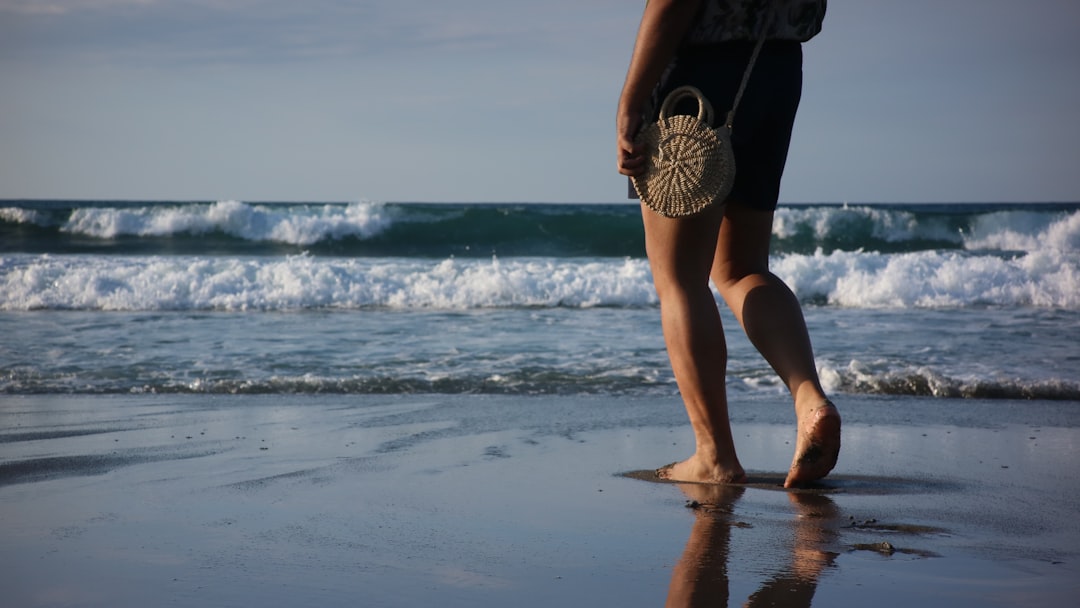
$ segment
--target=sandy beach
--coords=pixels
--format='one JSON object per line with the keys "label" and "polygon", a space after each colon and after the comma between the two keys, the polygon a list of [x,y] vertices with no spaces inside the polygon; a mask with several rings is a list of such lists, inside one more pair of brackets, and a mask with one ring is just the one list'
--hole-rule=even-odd
{"label": "sandy beach", "polygon": [[0,398],[0,581],[6,606],[629,606],[768,605],[791,606],[1070,606],[1080,592],[1080,476],[1080,410],[1075,403],[839,397],[845,420],[842,459],[833,476],[816,488],[791,493],[778,488],[791,457],[789,412],[781,400],[760,400],[733,408],[735,440],[752,482],[746,487],[724,488],[651,482],[647,470],[686,456],[693,441],[675,398],[468,396],[24,396]]}

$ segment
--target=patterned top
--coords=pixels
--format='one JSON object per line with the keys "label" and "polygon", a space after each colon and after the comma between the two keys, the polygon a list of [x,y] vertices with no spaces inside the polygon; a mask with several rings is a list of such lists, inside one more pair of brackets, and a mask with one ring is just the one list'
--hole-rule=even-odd
{"label": "patterned top", "polygon": [[827,0],[704,0],[695,24],[687,34],[684,44],[701,45],[732,41],[755,41],[760,37],[762,30],[769,22],[769,10],[774,11],[773,23],[768,30],[767,39],[778,40],[789,40],[805,42],[820,32],[826,9]]}

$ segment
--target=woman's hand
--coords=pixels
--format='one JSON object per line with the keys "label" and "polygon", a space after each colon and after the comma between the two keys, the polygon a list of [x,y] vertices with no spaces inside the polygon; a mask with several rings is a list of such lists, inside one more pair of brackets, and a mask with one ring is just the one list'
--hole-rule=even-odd
{"label": "woman's hand", "polygon": [[644,147],[634,141],[637,133],[641,126],[642,120],[640,112],[628,111],[619,111],[617,118],[617,143],[618,147],[617,156],[619,173],[630,177],[641,175],[645,170],[645,164]]}

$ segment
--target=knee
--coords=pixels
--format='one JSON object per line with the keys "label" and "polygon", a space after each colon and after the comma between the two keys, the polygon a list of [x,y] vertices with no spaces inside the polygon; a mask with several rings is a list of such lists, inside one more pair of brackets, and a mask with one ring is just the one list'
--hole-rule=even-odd
{"label": "knee", "polygon": [[669,306],[679,309],[687,307],[695,307],[705,304],[715,304],[715,299],[708,278],[692,277],[677,274],[669,275],[654,275],[654,286],[660,303],[664,306]]}
{"label": "knee", "polygon": [[667,277],[663,278],[654,278],[654,285],[658,298],[661,303],[669,303],[681,300],[688,300],[703,289],[709,291],[708,285],[701,286],[696,282],[692,282],[680,279],[676,277]]}
{"label": "knee", "polygon": [[660,264],[652,263],[651,270],[654,286],[658,296],[662,301],[669,297],[681,297],[702,290],[709,290],[710,270],[707,265],[703,267],[680,263]]}
{"label": "knee", "polygon": [[770,273],[767,262],[728,261],[724,263],[719,263],[714,266],[711,277],[718,290],[722,293],[739,288],[744,285],[765,282]]}

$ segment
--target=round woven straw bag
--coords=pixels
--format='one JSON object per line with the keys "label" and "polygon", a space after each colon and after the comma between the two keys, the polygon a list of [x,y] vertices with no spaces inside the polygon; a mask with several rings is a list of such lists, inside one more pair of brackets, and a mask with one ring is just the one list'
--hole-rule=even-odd
{"label": "round woven straw bag", "polygon": [[[663,102],[657,121],[647,126],[637,135],[636,142],[644,145],[647,162],[646,171],[641,175],[633,178],[633,185],[643,203],[658,214],[667,217],[684,217],[699,213],[714,203],[722,203],[730,192],[735,174],[735,163],[730,141],[730,127],[727,123],[715,129],[711,127],[713,111],[710,103],[696,87],[684,86],[672,91]],[[685,98],[695,98],[699,105],[698,116],[671,114],[677,103]]]}

